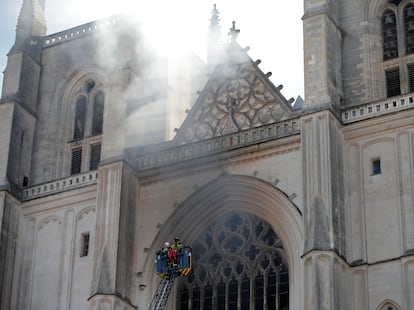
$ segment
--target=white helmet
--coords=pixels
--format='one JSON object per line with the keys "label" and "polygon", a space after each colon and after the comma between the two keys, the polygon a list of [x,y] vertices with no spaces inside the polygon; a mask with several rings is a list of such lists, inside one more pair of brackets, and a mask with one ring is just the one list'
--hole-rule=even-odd
{"label": "white helmet", "polygon": [[167,246],[169,246],[169,242],[165,242],[164,245],[165,246],[169,247]]}

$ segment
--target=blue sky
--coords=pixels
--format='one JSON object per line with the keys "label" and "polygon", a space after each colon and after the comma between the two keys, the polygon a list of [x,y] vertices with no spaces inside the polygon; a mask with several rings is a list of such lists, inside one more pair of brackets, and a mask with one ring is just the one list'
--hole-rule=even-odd
{"label": "blue sky", "polygon": [[[269,71],[273,73],[271,79],[275,85],[284,84],[282,92],[287,99],[291,97],[303,96],[303,45],[302,30],[303,0],[297,0],[259,0],[251,1],[229,0],[154,0],[150,1],[138,0],[72,0],[68,1],[56,0],[46,0],[46,18],[48,26],[48,34],[53,33],[91,21],[122,12],[136,12],[136,16],[144,16],[153,23],[149,29],[159,28],[157,33],[162,33],[168,23],[176,25],[175,29],[181,33],[181,38],[188,38],[187,42],[192,44],[191,49],[202,57],[205,50],[205,38],[213,5],[216,4],[220,14],[222,32],[224,39],[234,19],[236,22],[236,27],[242,29],[237,42],[243,47],[250,46],[249,54],[253,60],[262,59],[261,68],[264,73]],[[17,19],[23,0],[0,0],[0,19],[2,23],[0,30],[0,68],[2,73],[6,66],[7,54],[14,42]],[[168,4],[168,9],[155,12],[159,7],[164,7]],[[1,74],[0,80],[1,86],[3,77]]]}
{"label": "blue sky", "polygon": [[[1,0],[0,7],[0,20],[2,21],[2,25],[0,28],[0,69],[2,73],[6,66],[7,59],[6,56],[7,53],[10,49],[14,42],[16,25],[19,12],[19,5],[16,4],[20,1],[18,0]],[[2,83],[2,74],[0,80]]]}

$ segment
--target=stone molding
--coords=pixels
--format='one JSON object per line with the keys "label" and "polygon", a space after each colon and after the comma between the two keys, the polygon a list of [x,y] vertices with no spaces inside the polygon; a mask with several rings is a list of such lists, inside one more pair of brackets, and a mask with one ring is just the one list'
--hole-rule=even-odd
{"label": "stone molding", "polygon": [[343,108],[341,112],[341,119],[343,124],[347,124],[371,118],[376,117],[395,112],[413,108],[414,106],[414,93],[403,95],[372,102],[366,103],[352,107]]}

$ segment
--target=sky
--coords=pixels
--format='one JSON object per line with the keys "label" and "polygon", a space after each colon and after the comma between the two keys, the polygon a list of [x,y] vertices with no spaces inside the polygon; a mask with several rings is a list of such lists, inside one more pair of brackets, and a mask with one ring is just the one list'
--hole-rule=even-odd
{"label": "sky", "polygon": [[[47,22],[48,34],[52,34],[78,25],[120,13],[127,12],[145,22],[147,31],[156,39],[160,49],[173,46],[178,48],[173,52],[180,53],[185,50],[191,50],[205,60],[206,38],[213,5],[216,4],[219,14],[223,42],[227,40],[227,34],[234,20],[240,32],[237,41],[243,47],[251,47],[248,53],[254,61],[258,59],[262,61],[259,68],[265,73],[272,72],[271,80],[277,86],[283,84],[282,94],[288,99],[292,97],[296,99],[298,95],[303,97],[303,40],[302,31],[303,1],[299,0],[284,1],[280,0],[257,0],[253,1],[227,0],[154,0],[150,1],[134,0],[118,0],[114,1],[104,0],[46,0],[45,14]],[[5,69],[7,60],[7,54],[14,42],[17,19],[23,0],[0,0],[0,19],[2,23],[0,30],[0,68],[2,73]],[[3,75],[0,79],[1,85]]]}

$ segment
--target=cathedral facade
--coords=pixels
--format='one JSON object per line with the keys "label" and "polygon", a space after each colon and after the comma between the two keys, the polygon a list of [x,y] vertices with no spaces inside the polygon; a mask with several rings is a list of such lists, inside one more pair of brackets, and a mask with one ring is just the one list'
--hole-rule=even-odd
{"label": "cathedral facade", "polygon": [[239,46],[234,23],[227,43],[219,43],[220,29],[217,7],[213,9],[209,28],[207,64],[192,55],[175,62],[152,50],[139,26],[125,16],[116,16],[71,28],[55,34],[46,34],[45,0],[24,0],[17,24],[15,43],[8,54],[0,103],[0,309],[148,309],[158,285],[154,258],[164,243],[178,237],[192,248],[193,272],[177,280],[168,299],[167,309],[214,309],[393,310],[414,309],[414,0],[304,0],[303,32],[304,40],[305,99],[293,104],[259,67],[260,61],[251,59],[246,48]]}

